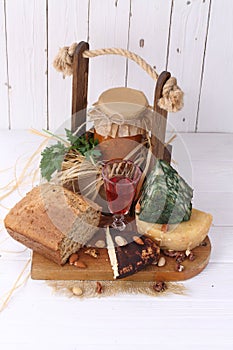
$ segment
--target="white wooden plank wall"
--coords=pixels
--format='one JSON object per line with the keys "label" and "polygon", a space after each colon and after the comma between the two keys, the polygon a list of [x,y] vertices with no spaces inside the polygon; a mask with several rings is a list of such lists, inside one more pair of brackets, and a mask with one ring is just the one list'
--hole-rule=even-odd
{"label": "white wooden plank wall", "polygon": [[7,55],[9,71],[9,83],[10,119],[11,128],[15,129],[20,128],[28,128],[32,127],[40,129],[46,127],[47,119],[47,100],[46,95],[47,91],[46,84],[46,65],[47,58],[46,51],[46,2],[43,0],[9,0],[5,1],[6,13],[7,47]]}
{"label": "white wooden plank wall", "polygon": [[[180,113],[169,115],[169,121],[176,130],[188,132],[233,132],[233,121],[231,109],[231,90],[233,47],[233,2],[229,0],[70,0],[0,0],[0,128],[5,129],[29,128],[33,127],[39,129],[46,127],[55,130],[70,116],[71,104],[71,78],[63,79],[61,74],[57,73],[52,66],[53,59],[60,47],[71,44],[75,41],[88,40],[92,49],[107,47],[122,47],[138,53],[160,72],[167,68],[178,80],[185,93],[185,107]],[[122,57],[109,56],[90,59],[89,92],[89,105],[97,100],[98,96],[103,90],[113,86],[125,85],[143,90],[152,104],[154,82],[132,62],[128,62]]]}
{"label": "white wooden plank wall", "polygon": [[196,122],[200,88],[201,74],[205,43],[209,8],[210,4],[210,0],[202,1],[201,0],[193,1],[175,0],[172,12],[171,31],[168,62],[168,70],[177,78],[180,85],[185,93],[184,100],[184,107],[180,112],[170,114],[169,122],[176,130],[189,131],[194,131]]}
{"label": "white wooden plank wall", "polygon": [[5,16],[4,12],[5,10],[3,1],[1,1],[0,6],[0,128],[1,128],[5,129],[9,127],[8,103],[8,81],[7,70],[6,49],[6,43],[5,22]]}
{"label": "white wooden plank wall", "polygon": [[[212,2],[207,44],[202,88],[201,93],[200,107],[197,126],[197,130],[202,132],[212,130],[219,132],[233,132],[232,103],[232,90],[233,70],[232,66],[233,58],[233,0],[224,0],[222,1],[216,0]],[[209,115],[209,119],[205,117]]]}
{"label": "white wooden plank wall", "polygon": [[72,81],[71,77],[64,78],[53,67],[53,61],[60,47],[67,46],[76,41],[86,41],[88,34],[88,0],[76,1],[78,0],[70,0],[66,1],[62,0],[49,0],[48,3],[48,118],[49,122],[48,125],[50,129],[55,130],[66,120],[70,118],[71,114],[71,87]]}
{"label": "white wooden plank wall", "polygon": [[[129,50],[136,53],[145,59],[149,63],[156,68],[157,72],[162,72],[166,66],[166,61],[168,41],[170,16],[172,7],[172,1],[170,0],[165,1],[155,0],[156,1],[147,0],[143,1],[143,7],[141,0],[132,0],[130,21],[129,40]],[[138,89],[143,91],[149,100],[149,104],[153,105],[153,98],[155,86],[155,82],[149,77],[145,71],[144,71],[133,62],[129,61],[128,66],[128,73],[127,86]]]}
{"label": "white wooden plank wall", "polygon": [[[90,0],[89,32],[90,49],[95,49],[109,47],[119,47],[127,49],[128,41],[129,12],[130,10],[130,0]],[[115,86],[125,86],[126,64],[126,59],[120,56],[108,55],[90,59],[89,86],[89,104],[95,103],[102,91]]]}

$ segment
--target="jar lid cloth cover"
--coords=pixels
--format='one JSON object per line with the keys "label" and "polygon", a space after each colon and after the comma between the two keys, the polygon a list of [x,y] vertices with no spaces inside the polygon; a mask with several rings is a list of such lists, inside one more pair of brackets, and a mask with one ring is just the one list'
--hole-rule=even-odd
{"label": "jar lid cloth cover", "polygon": [[89,120],[94,122],[94,128],[98,134],[104,137],[110,137],[114,138],[119,137],[126,137],[140,134],[144,134],[151,129],[151,125],[152,117],[154,112],[152,108],[150,107],[147,99],[143,92],[134,89],[123,87],[117,87],[104,91],[99,97],[98,101],[94,103],[92,108],[89,109],[88,114]]}

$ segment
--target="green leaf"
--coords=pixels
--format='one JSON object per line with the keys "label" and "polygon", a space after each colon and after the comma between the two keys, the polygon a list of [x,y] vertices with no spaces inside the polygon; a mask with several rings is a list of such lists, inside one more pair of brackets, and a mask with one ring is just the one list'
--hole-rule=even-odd
{"label": "green leaf", "polygon": [[66,136],[67,140],[72,144],[70,145],[74,144],[77,139],[77,136],[74,136],[72,132],[70,130],[66,129],[65,128]]}
{"label": "green leaf", "polygon": [[42,177],[50,181],[52,176],[55,171],[61,170],[62,163],[64,159],[65,154],[69,152],[69,150],[74,149],[81,153],[80,154],[84,156],[89,160],[90,158],[95,159],[101,156],[101,152],[99,150],[95,150],[94,147],[98,144],[98,140],[94,140],[94,136],[90,135],[87,138],[86,134],[79,136],[74,135],[69,129],[65,129],[67,139],[70,143],[70,147],[65,147],[65,145],[59,141],[54,145],[48,147],[41,153],[42,157],[40,164],[41,173]]}
{"label": "green leaf", "polygon": [[93,149],[91,150],[90,150],[86,152],[84,153],[86,154],[84,154],[87,160],[89,160],[91,158],[95,159],[94,160],[99,157],[101,156],[101,152],[98,150]]}
{"label": "green leaf", "polygon": [[47,147],[42,151],[41,156],[42,156],[40,164],[41,173],[42,177],[49,181],[51,180],[52,175],[55,171],[59,171],[61,168],[62,163],[64,159],[65,154],[67,153],[68,149],[65,145],[58,141],[58,143],[49,147]]}

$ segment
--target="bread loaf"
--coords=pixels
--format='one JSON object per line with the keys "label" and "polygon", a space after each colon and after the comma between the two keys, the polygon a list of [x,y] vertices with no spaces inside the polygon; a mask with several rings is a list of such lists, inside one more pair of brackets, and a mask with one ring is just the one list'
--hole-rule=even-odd
{"label": "bread loaf", "polygon": [[5,219],[5,226],[10,235],[15,239],[30,248],[59,264],[63,265],[71,254],[79,250],[86,242],[90,240],[98,229],[101,214],[100,209],[96,204],[60,186],[48,184],[44,184],[36,187],[11,209]]}

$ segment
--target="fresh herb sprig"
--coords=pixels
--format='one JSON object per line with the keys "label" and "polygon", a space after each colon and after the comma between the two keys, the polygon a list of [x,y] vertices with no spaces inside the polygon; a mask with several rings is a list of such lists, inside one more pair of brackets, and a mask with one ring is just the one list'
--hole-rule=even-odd
{"label": "fresh herb sprig", "polygon": [[89,135],[76,136],[69,130],[65,128],[66,136],[67,141],[68,139],[68,143],[64,140],[65,144],[60,141],[61,138],[59,136],[59,141],[54,145],[46,147],[42,152],[41,155],[42,156],[40,164],[41,173],[42,177],[49,181],[50,181],[55,171],[60,171],[64,160],[65,155],[72,149],[77,150],[80,154],[84,156],[89,160],[91,159],[95,161],[99,157],[101,156],[101,152],[94,147],[98,145],[98,140],[94,140],[94,137]]}

